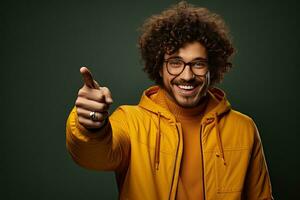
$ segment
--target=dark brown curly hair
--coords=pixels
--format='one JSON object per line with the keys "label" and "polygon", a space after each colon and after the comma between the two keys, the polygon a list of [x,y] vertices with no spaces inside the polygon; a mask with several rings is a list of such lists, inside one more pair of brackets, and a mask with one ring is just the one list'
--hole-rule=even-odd
{"label": "dark brown curly hair", "polygon": [[177,4],[172,6],[158,15],[154,15],[147,19],[140,29],[141,33],[138,44],[142,59],[144,62],[144,71],[148,74],[149,78],[153,80],[160,85],[162,84],[162,79],[159,74],[159,71],[163,65],[164,54],[173,54],[187,43],[197,41],[204,45],[207,51],[209,68],[211,75],[211,84],[218,83],[222,81],[224,74],[233,66],[229,59],[235,50],[229,37],[229,31],[221,17],[205,8],[200,7],[196,7],[184,1],[182,1]]}

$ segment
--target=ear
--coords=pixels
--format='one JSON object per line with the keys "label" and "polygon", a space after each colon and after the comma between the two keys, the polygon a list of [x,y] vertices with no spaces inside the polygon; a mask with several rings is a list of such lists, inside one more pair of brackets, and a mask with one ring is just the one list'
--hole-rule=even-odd
{"label": "ear", "polygon": [[159,74],[162,79],[163,75],[163,68],[161,67],[160,71],[159,69]]}

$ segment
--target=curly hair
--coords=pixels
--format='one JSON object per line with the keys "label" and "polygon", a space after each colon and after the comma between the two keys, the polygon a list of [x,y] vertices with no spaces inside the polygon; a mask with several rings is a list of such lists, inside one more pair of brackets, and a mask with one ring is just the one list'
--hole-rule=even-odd
{"label": "curly hair", "polygon": [[200,7],[196,7],[184,1],[182,1],[177,4],[172,6],[158,15],[154,15],[147,19],[140,29],[141,33],[139,38],[138,45],[144,65],[143,69],[154,82],[160,85],[162,84],[162,79],[159,74],[159,71],[163,65],[164,54],[172,54],[176,52],[187,43],[198,41],[206,48],[208,59],[209,68],[211,75],[211,84],[219,83],[223,80],[224,74],[233,66],[229,59],[235,50],[229,37],[229,31],[221,17],[205,8]]}

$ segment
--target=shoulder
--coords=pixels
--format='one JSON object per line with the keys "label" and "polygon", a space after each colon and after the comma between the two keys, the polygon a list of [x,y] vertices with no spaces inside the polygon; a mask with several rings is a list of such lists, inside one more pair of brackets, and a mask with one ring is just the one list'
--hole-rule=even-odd
{"label": "shoulder", "polygon": [[239,130],[243,130],[243,132],[254,133],[257,131],[257,128],[255,123],[252,117],[239,111],[232,109],[228,112],[228,113],[225,118],[227,124],[231,124],[229,125],[235,128],[233,129]]}
{"label": "shoulder", "polygon": [[254,123],[254,121],[252,117],[246,114],[236,110],[232,109],[228,112],[228,118],[229,116],[230,120],[233,120],[239,123],[246,124],[244,125],[248,124],[250,125]]}
{"label": "shoulder", "polygon": [[236,142],[236,146],[243,146],[252,147],[255,142],[259,136],[259,134],[255,123],[253,119],[248,115],[243,113],[232,109],[227,113],[223,117],[220,122],[220,124],[222,128],[224,140],[229,142],[232,146],[232,143]]}

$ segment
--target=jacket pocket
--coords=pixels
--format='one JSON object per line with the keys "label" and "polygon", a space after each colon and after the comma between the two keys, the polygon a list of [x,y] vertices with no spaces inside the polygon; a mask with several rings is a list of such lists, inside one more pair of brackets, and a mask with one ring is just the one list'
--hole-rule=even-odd
{"label": "jacket pocket", "polygon": [[215,160],[215,169],[217,193],[224,193],[241,192],[243,189],[244,182],[250,157],[249,150],[249,149],[245,147],[246,148],[240,147],[242,148],[226,149],[224,151],[224,155],[226,163],[221,157],[220,157],[218,153],[216,153]]}

